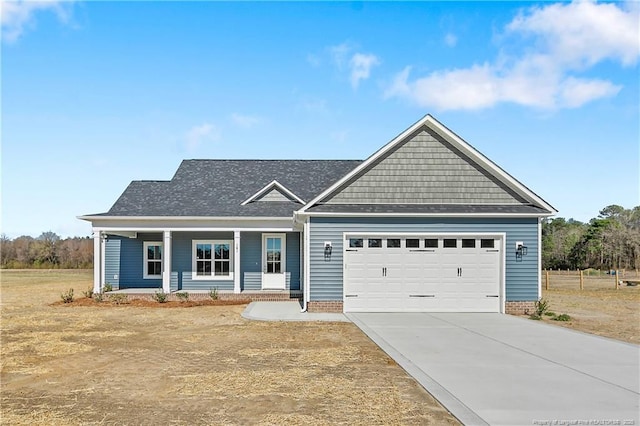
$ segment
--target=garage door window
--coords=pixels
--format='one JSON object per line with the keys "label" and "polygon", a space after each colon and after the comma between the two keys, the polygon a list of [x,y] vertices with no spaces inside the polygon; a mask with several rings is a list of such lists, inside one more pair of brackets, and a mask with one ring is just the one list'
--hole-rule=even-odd
{"label": "garage door window", "polygon": [[462,248],[475,248],[476,244],[476,240],[474,239],[462,239]]}
{"label": "garage door window", "polygon": [[481,239],[481,248],[494,248],[494,239]]}
{"label": "garage door window", "polygon": [[362,248],[363,246],[363,239],[361,238],[350,238],[349,241],[349,247],[352,248]]}
{"label": "garage door window", "polygon": [[406,239],[406,248],[419,248],[419,239]]}
{"label": "garage door window", "polygon": [[446,248],[457,248],[457,240],[455,239],[443,239],[443,247]]}
{"label": "garage door window", "polygon": [[438,246],[438,239],[425,239],[425,248],[437,248]]}
{"label": "garage door window", "polygon": [[389,238],[391,239],[387,239],[387,248],[400,248],[400,241],[402,241],[398,238],[399,239],[392,238],[394,239]]}
{"label": "garage door window", "polygon": [[368,247],[371,248],[381,248],[382,246],[382,239],[368,239]]}

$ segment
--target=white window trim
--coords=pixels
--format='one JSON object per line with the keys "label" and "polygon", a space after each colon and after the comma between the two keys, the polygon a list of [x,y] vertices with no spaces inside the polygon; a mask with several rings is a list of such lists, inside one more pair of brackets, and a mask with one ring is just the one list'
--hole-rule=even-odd
{"label": "white window trim", "polygon": [[161,246],[161,261],[160,259],[161,267],[161,272],[164,267],[164,255],[165,257],[163,243],[158,241],[144,241],[143,244],[143,279],[162,279],[162,272],[157,275],[150,275],[146,272],[148,272],[148,262],[150,261],[148,258],[148,246]]}
{"label": "white window trim", "polygon": [[[192,240],[192,280],[197,281],[229,281],[234,279],[234,240]],[[216,244],[229,244],[229,275],[215,275],[215,266],[214,249],[212,246],[212,260],[211,258],[212,275],[202,276],[197,275],[197,244],[210,244],[213,246]]]}

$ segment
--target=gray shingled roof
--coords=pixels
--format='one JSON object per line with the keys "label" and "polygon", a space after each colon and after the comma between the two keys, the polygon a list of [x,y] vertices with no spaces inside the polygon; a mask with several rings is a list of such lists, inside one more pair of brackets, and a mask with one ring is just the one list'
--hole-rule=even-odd
{"label": "gray shingled roof", "polygon": [[539,215],[549,213],[545,210],[531,205],[490,205],[444,204],[324,204],[313,206],[306,211],[316,213],[320,212],[327,213],[375,213],[379,214],[394,213],[423,214],[524,214]]}
{"label": "gray shingled roof", "polygon": [[307,202],[326,189],[360,164],[360,160],[184,160],[181,164],[171,181],[133,181],[108,212],[101,215],[110,216],[241,216],[289,217],[302,205],[294,202],[255,202],[242,206],[243,202],[270,183],[275,180]]}

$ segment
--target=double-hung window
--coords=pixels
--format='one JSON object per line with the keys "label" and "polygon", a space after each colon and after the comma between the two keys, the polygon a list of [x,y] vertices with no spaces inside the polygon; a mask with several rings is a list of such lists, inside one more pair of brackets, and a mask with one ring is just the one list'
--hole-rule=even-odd
{"label": "double-hung window", "polygon": [[232,241],[220,241],[214,240],[210,241],[200,240],[193,240],[193,273],[192,278],[204,280],[209,279],[233,279],[232,246]]}
{"label": "double-hung window", "polygon": [[162,257],[163,247],[161,242],[144,242],[143,245],[144,255],[143,274],[143,278],[148,279],[155,279],[162,278]]}

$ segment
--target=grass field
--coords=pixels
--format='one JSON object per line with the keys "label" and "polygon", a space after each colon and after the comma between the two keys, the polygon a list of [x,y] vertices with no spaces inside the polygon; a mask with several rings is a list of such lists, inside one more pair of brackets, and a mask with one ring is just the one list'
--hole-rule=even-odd
{"label": "grass field", "polygon": [[247,321],[239,316],[245,306],[208,306],[168,309],[121,306],[106,308],[52,304],[60,300],[60,293],[73,287],[77,296],[89,287],[92,278],[91,271],[1,271],[1,423],[9,425],[144,424],[152,425],[233,424],[293,425],[360,424],[457,424],[456,420],[410,377],[351,323],[274,323]]}
{"label": "grass field", "polygon": [[[550,302],[550,310],[558,314],[565,313],[571,316],[570,322],[551,321],[548,317],[544,319],[555,325],[567,327],[640,345],[640,286],[633,287],[621,285],[616,289],[616,281],[614,277],[606,274],[590,276],[583,274],[583,290],[580,290],[579,274],[575,271],[552,271],[550,275],[550,290],[546,290],[546,282],[543,275],[543,289],[542,296]],[[629,279],[636,279],[636,271],[632,271],[620,278]]]}

